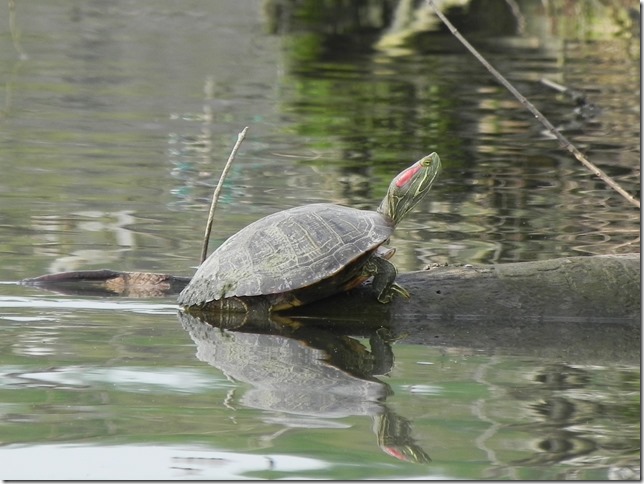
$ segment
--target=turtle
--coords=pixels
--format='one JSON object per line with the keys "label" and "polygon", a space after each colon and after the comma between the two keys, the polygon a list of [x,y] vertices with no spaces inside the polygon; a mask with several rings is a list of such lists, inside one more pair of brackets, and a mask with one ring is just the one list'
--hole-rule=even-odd
{"label": "turtle", "polygon": [[378,301],[386,305],[397,295],[409,298],[409,293],[395,282],[397,270],[390,260],[396,249],[385,247],[397,224],[427,193],[438,175],[441,165],[440,157],[435,152],[422,158],[398,174],[391,182],[387,193],[376,211],[364,210],[328,203],[308,204],[271,214],[250,224],[229,238],[210,255],[197,269],[196,273],[178,297],[178,303],[188,310],[247,313],[259,308],[273,312],[307,304],[356,287],[371,277]]}

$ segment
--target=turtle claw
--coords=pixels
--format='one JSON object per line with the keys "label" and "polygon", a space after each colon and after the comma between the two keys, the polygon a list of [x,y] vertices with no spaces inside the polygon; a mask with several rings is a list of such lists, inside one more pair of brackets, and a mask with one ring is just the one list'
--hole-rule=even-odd
{"label": "turtle claw", "polygon": [[411,297],[410,293],[403,287],[397,283],[393,283],[391,287],[391,290],[397,293],[406,299],[410,299]]}
{"label": "turtle claw", "polygon": [[380,303],[386,304],[390,303],[397,294],[407,299],[411,297],[408,291],[398,284],[394,282],[389,287],[385,289],[379,294],[377,298]]}

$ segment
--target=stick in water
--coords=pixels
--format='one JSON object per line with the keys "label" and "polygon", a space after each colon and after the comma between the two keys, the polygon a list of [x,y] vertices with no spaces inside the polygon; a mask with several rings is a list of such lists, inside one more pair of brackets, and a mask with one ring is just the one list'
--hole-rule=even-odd
{"label": "stick in water", "polygon": [[217,185],[214,191],[207,223],[205,231],[204,240],[202,248],[200,263],[205,261],[207,254],[210,235],[214,218],[214,214],[223,184],[225,178],[232,164],[238,150],[245,137],[248,127],[245,127],[239,134],[236,142],[232,150],[225,166],[222,172]]}
{"label": "stick in water", "polygon": [[427,4],[431,7],[443,23],[447,26],[450,31],[502,85],[508,89],[520,102],[524,106],[534,115],[559,142],[563,148],[570,153],[588,169],[621,195],[632,204],[639,208],[640,206],[640,201],[632,196],[602,170],[587,159],[567,138],[563,136],[535,106],[531,103],[508,81],[468,42],[435,5],[433,0],[426,0]]}

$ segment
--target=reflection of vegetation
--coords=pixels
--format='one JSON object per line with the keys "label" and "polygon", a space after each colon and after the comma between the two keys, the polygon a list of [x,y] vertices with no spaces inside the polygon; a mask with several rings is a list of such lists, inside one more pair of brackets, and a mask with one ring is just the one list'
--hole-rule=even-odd
{"label": "reflection of vegetation", "polygon": [[[427,6],[421,1],[416,7],[399,8],[401,4],[414,3],[403,0],[396,2],[325,2],[274,0],[268,2],[270,30],[284,34],[284,48],[288,55],[290,77],[286,77],[286,87],[289,92],[287,111],[302,114],[296,129],[299,134],[309,137],[317,147],[329,150],[338,145],[342,147],[337,158],[391,161],[424,153],[429,145],[440,152],[450,151],[450,162],[457,163],[468,156],[452,156],[463,148],[463,141],[449,143],[450,134],[461,121],[460,116],[464,108],[459,88],[441,83],[441,72],[448,67],[442,57],[424,56],[425,67],[411,72],[406,64],[386,55],[387,49],[375,56],[373,50],[375,41],[392,35],[391,28],[401,31],[411,28],[416,17],[426,15]],[[522,25],[534,28],[544,22],[544,13],[528,2],[517,2],[513,11],[506,2],[472,2],[447,2],[456,24],[479,36],[513,35]],[[605,20],[605,9],[596,2],[583,2],[582,7],[563,0],[548,5],[545,20],[550,15],[572,24],[570,16]],[[427,54],[435,48],[437,35],[427,31],[415,31],[412,37],[406,36],[400,41],[408,44],[410,56]],[[618,12],[629,12],[625,7],[609,7],[616,18],[621,18]],[[404,22],[395,17],[402,11]],[[597,27],[598,32],[610,31],[603,27]]]}
{"label": "reflection of vegetation", "polygon": [[299,31],[313,31],[334,36],[347,35],[359,33],[376,33],[385,27],[390,22],[393,11],[399,0],[355,0],[350,2],[334,0],[267,0],[264,4],[264,9],[268,25],[268,30],[272,33],[279,33]]}
{"label": "reflection of vegetation", "polygon": [[[517,461],[513,464],[523,467],[550,465],[561,462],[584,463],[588,472],[606,468],[604,464],[593,457],[600,449],[620,460],[626,465],[632,465],[639,457],[640,400],[639,393],[639,375],[631,370],[594,368],[592,373],[588,369],[560,364],[552,364],[539,369],[534,376],[531,385],[512,388],[512,392],[525,402],[533,421],[518,426],[533,432],[533,445],[535,452],[531,457]],[[623,430],[618,435],[613,435],[609,430],[618,427]]]}
{"label": "reflection of vegetation", "polygon": [[425,79],[420,85],[404,76],[380,75],[371,71],[371,67],[363,63],[356,65],[325,66],[326,71],[332,71],[326,76],[301,76],[289,78],[287,85],[291,106],[288,110],[302,114],[306,113],[305,121],[296,127],[298,134],[309,137],[316,147],[331,151],[338,146],[342,147],[336,156],[347,164],[355,164],[357,160],[368,159],[375,163],[390,162],[401,162],[405,163],[431,151],[443,152],[447,150],[453,151],[457,148],[447,135],[453,121],[438,114],[451,108],[445,105],[450,96],[446,96],[438,78]]}
{"label": "reflection of vegetation", "polygon": [[[596,0],[580,2],[572,0],[557,0],[544,5],[550,18],[556,23],[557,29],[562,37],[573,39],[581,39],[589,41],[616,37],[631,38],[638,36],[639,24],[639,11],[630,0],[618,0],[602,1]],[[529,7],[529,3],[525,2],[525,6]]]}
{"label": "reflection of vegetation", "polygon": [[[345,166],[357,166],[361,160],[370,160],[375,163],[392,162],[408,162],[419,156],[435,150],[439,152],[448,146],[455,151],[457,147],[446,134],[453,120],[439,114],[448,110],[457,111],[457,105],[448,106],[454,98],[445,93],[446,86],[441,83],[435,61],[429,60],[427,68],[423,73],[402,72],[373,60],[373,44],[389,23],[396,2],[350,2],[342,6],[337,2],[303,2],[297,5],[290,2],[268,2],[279,5],[280,11],[287,10],[288,22],[281,16],[282,26],[279,31],[289,30],[284,40],[291,75],[284,79],[288,103],[286,111],[299,114],[302,121],[296,125],[297,133],[309,138],[315,147],[334,152],[331,159],[342,160]],[[451,157],[451,163],[457,163],[456,157]]]}
{"label": "reflection of vegetation", "polygon": [[[574,255],[638,250],[637,229],[631,230],[638,215],[635,211],[622,228],[608,221],[625,216],[621,210],[618,215],[600,192],[604,188],[540,132],[528,113],[505,93],[441,26],[429,18],[423,1],[321,2],[274,0],[266,2],[271,32],[281,34],[287,66],[282,95],[283,111],[296,121],[289,128],[322,153],[319,163],[336,163],[341,174],[364,173],[373,166],[382,185],[396,165],[435,149],[446,162],[443,188],[453,206],[443,208],[453,218],[465,213],[471,224],[450,220],[446,233],[435,237],[433,249],[458,240],[460,232],[472,233],[472,224],[481,227],[482,240],[459,252],[469,260],[529,260],[540,257],[545,245],[553,245],[548,254]],[[575,88],[603,89],[603,82],[615,83],[610,89],[623,90],[638,70],[622,63],[615,74],[615,50],[610,44],[617,41],[620,51],[629,51],[638,28],[628,2],[515,2],[470,0],[443,3],[450,17],[513,82],[555,123],[565,127],[574,115],[574,105],[559,102],[551,92],[545,97],[537,81],[546,74]],[[572,131],[569,137],[584,150],[614,150],[606,159],[618,159],[605,170],[630,192],[637,192],[639,181],[635,156],[629,156],[639,136],[626,125],[640,125],[626,104]],[[586,217],[589,192],[602,213]],[[593,100],[601,109],[615,100],[597,95]],[[606,139],[606,130],[621,134],[624,139]],[[588,62],[588,72],[580,71],[579,62]],[[601,39],[602,45],[583,44]]]}
{"label": "reflection of vegetation", "polygon": [[12,42],[13,42],[13,45],[21,60],[26,60],[28,57],[26,53],[22,47],[20,40],[20,30],[17,28],[16,21],[15,0],[8,0],[9,16],[9,24]]}

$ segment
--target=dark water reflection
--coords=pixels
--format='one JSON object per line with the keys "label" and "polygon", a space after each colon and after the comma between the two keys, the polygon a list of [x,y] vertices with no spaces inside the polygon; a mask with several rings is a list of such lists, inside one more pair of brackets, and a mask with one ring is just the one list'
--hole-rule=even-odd
{"label": "dark water reflection", "polygon": [[233,332],[221,329],[218,321],[203,320],[181,312],[180,321],[197,346],[197,358],[221,370],[230,378],[250,384],[253,388],[244,394],[239,403],[246,407],[272,411],[271,419],[287,427],[336,427],[335,419],[351,416],[367,416],[372,418],[378,445],[384,452],[402,461],[417,463],[430,463],[432,458],[412,439],[410,422],[386,406],[385,400],[394,393],[390,386],[375,377],[389,374],[393,367],[394,357],[388,333],[384,328],[369,333],[370,351],[357,340],[339,331],[331,331],[294,320],[267,324],[253,330],[247,328]]}
{"label": "dark water reflection", "polygon": [[[393,235],[399,269],[412,271],[432,262],[505,262],[639,251],[639,213],[567,155],[449,34],[409,2],[316,2],[205,1],[185,2],[121,0],[110,2],[16,2],[13,34],[9,4],[0,5],[0,280],[12,281],[52,271],[109,268],[190,275],[197,259],[210,193],[240,128],[251,127],[224,189],[210,247],[262,215],[304,203],[328,201],[366,208],[377,206],[392,176],[423,154],[437,150],[446,168],[430,195]],[[582,478],[633,477],[639,473],[639,361],[603,355],[591,362],[572,352],[560,355],[407,344],[404,339],[393,345],[395,363],[388,376],[350,376],[377,391],[337,418],[319,413],[306,417],[257,401],[257,383],[195,356],[201,344],[177,322],[174,299],[84,298],[4,284],[0,285],[0,387],[4,449],[0,456],[7,477],[39,478],[32,462],[41,462],[42,477],[146,478],[297,477],[351,478],[418,477],[495,478]],[[594,162],[637,196],[640,188],[639,22],[627,2],[562,2],[471,2],[450,9],[451,16],[480,50]],[[431,464],[412,464],[383,453],[381,443],[396,432],[431,457]],[[582,91],[596,109],[580,116],[575,102],[538,82],[544,77]],[[279,339],[263,359],[279,361],[281,346],[302,344]],[[366,334],[351,334],[351,348],[370,348]],[[288,396],[292,383],[277,380],[272,389]],[[110,461],[129,458],[133,465],[115,467]],[[252,349],[239,350],[238,358],[251,361]],[[219,338],[241,338],[226,329]],[[112,468],[113,475],[91,473]]]}

